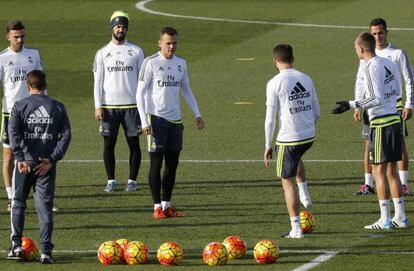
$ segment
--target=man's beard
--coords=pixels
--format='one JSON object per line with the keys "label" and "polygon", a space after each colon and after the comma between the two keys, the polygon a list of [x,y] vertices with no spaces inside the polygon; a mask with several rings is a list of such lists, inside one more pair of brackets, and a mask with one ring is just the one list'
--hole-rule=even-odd
{"label": "man's beard", "polygon": [[114,33],[113,32],[113,37],[119,42],[121,42],[125,40],[126,35],[124,34],[118,35]]}

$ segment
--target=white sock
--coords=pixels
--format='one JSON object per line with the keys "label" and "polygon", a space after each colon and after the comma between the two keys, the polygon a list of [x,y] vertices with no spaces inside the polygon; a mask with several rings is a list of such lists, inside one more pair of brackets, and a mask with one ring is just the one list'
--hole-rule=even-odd
{"label": "white sock", "polygon": [[365,173],[365,184],[371,186],[369,187],[374,188],[374,178],[372,174],[373,173]]}
{"label": "white sock", "polygon": [[171,202],[169,201],[162,201],[161,203],[163,210],[165,210],[171,207]]}
{"label": "white sock", "polygon": [[155,203],[154,206],[154,210],[155,210],[162,207],[161,203]]}
{"label": "white sock", "polygon": [[108,184],[115,183],[116,185],[117,181],[114,179],[110,179],[112,180],[108,180]]}
{"label": "white sock", "polygon": [[136,181],[129,179],[128,180],[128,184],[133,183],[137,184],[136,183]]}
{"label": "white sock", "polygon": [[387,223],[391,219],[390,214],[390,200],[379,200],[380,210],[381,216],[381,220],[383,223]]}
{"label": "white sock", "polygon": [[310,199],[310,197],[307,185],[307,181],[303,181],[305,182],[297,183],[298,187],[299,193],[300,198],[306,199],[306,198]]}
{"label": "white sock", "polygon": [[392,199],[394,204],[394,212],[395,210],[394,219],[396,219],[402,221],[406,219],[405,209],[404,204],[404,197],[400,197],[402,198],[394,198]]}
{"label": "white sock", "polygon": [[8,199],[12,199],[13,197],[13,192],[12,187],[6,187],[6,188]]}
{"label": "white sock", "polygon": [[297,232],[299,231],[300,233],[301,229],[300,220],[300,216],[293,216],[295,217],[290,217],[292,231]]}
{"label": "white sock", "polygon": [[399,176],[402,184],[404,185],[408,185],[408,178],[409,172],[407,171],[403,171],[399,170]]}

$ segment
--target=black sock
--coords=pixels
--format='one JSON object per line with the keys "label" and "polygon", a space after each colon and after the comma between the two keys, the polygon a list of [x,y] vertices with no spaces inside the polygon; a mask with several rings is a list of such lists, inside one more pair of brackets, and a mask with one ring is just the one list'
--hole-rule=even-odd
{"label": "black sock", "polygon": [[180,151],[168,151],[166,152],[165,153],[165,168],[163,173],[162,184],[163,191],[162,198],[163,201],[171,201],[172,192],[175,184],[176,171],[178,166],[179,160]]}
{"label": "black sock", "polygon": [[116,179],[115,178],[115,152],[114,152],[117,139],[117,137],[109,136],[104,136],[104,147],[103,158],[108,180]]}
{"label": "black sock", "polygon": [[139,141],[139,137],[137,136],[133,136],[135,137],[127,137],[127,141],[129,148],[130,152],[129,161],[129,179],[132,180],[136,181],[139,172],[141,161],[141,151]]}
{"label": "black sock", "polygon": [[161,175],[160,173],[162,165],[163,159],[163,155],[165,155],[161,152],[151,152],[149,153],[150,159],[149,181],[149,184],[154,204],[155,203],[160,203],[161,201]]}

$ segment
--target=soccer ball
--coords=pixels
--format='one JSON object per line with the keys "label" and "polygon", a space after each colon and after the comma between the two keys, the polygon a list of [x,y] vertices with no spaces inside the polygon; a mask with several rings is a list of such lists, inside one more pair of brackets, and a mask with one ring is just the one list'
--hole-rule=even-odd
{"label": "soccer ball", "polygon": [[228,259],[228,252],[226,248],[222,243],[216,242],[212,242],[205,246],[205,247],[203,251],[203,260],[206,264],[211,266],[216,265],[223,265],[227,263]]}
{"label": "soccer ball", "polygon": [[103,243],[102,243],[98,249],[97,257],[100,262],[105,265],[113,264],[117,264],[121,263],[121,260],[123,255],[121,246],[116,242],[114,241],[107,241]]}
{"label": "soccer ball", "polygon": [[226,248],[228,252],[228,258],[229,260],[236,259],[240,259],[244,257],[246,253],[246,244],[244,240],[243,240],[238,236],[232,235],[234,236],[228,236],[223,242],[223,243]]}
{"label": "soccer ball", "polygon": [[180,245],[174,242],[165,242],[158,248],[157,253],[157,258],[160,264],[163,265],[179,265],[183,259],[183,251]]}
{"label": "soccer ball", "polygon": [[308,211],[302,211],[300,212],[300,216],[301,228],[303,233],[311,233],[316,224],[316,222],[314,216]]}
{"label": "soccer ball", "polygon": [[31,261],[35,260],[38,257],[39,253],[38,247],[34,240],[28,237],[22,237],[21,240],[22,240],[22,244],[21,247],[23,251],[23,254],[24,260]]}
{"label": "soccer ball", "polygon": [[278,258],[280,253],[275,241],[267,240],[261,240],[255,245],[254,250],[254,257],[257,263],[274,263],[276,262]]}
{"label": "soccer ball", "polygon": [[126,239],[118,239],[117,241],[116,239],[116,244],[117,242],[120,246],[121,247],[123,256],[122,255],[121,262],[124,263],[125,263],[124,258],[124,254],[126,245],[128,244],[128,240]]}
{"label": "soccer ball", "polygon": [[148,261],[149,253],[147,245],[139,241],[130,241],[126,246],[124,250],[124,260],[127,264],[131,265],[138,264],[143,264],[147,262]]}

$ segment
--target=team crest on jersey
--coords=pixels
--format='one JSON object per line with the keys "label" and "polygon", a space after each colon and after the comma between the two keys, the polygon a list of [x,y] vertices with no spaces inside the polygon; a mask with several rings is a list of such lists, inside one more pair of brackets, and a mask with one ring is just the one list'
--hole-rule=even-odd
{"label": "team crest on jersey", "polygon": [[178,70],[181,74],[182,70],[181,65],[178,65]]}
{"label": "team crest on jersey", "polygon": [[33,64],[33,60],[30,55],[29,57],[28,55],[28,62],[32,64]]}
{"label": "team crest on jersey", "polygon": [[133,54],[132,55],[132,50],[130,49],[129,48],[128,53],[131,57]]}

